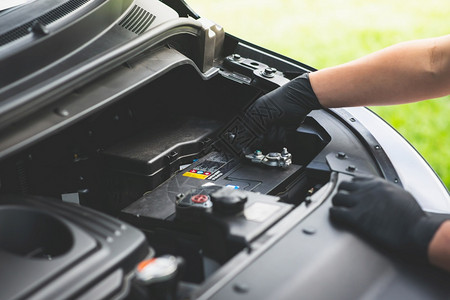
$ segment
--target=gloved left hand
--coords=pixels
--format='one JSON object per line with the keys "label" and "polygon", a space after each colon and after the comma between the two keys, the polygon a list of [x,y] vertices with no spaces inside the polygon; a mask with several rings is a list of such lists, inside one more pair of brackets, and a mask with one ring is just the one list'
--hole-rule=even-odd
{"label": "gloved left hand", "polygon": [[333,221],[349,226],[376,243],[391,250],[426,260],[428,256],[428,245],[444,219],[429,215],[424,212],[410,193],[396,185],[380,178],[370,177],[356,177],[350,182],[342,182],[338,188],[338,192],[332,200],[334,207],[330,207],[330,216]]}

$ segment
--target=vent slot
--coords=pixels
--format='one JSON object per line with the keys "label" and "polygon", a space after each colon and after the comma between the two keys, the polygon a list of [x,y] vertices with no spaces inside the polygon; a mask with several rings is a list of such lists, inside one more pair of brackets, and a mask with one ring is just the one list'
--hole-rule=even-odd
{"label": "vent slot", "polygon": [[134,5],[130,12],[120,21],[119,25],[128,30],[138,35],[144,32],[152,24],[156,17],[152,14],[144,9],[136,5]]}
{"label": "vent slot", "polygon": [[29,27],[30,29],[34,21],[38,21],[44,25],[48,25],[60,19],[79,8],[91,0],[71,0],[63,4],[33,20],[28,22],[5,33],[0,36],[0,46],[2,46],[27,35],[30,34]]}

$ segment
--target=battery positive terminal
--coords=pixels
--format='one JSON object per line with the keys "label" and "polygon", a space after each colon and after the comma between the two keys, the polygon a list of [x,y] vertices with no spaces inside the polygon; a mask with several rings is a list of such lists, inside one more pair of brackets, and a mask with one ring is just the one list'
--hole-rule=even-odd
{"label": "battery positive terminal", "polygon": [[256,150],[254,153],[246,155],[246,158],[252,162],[258,164],[262,164],[273,167],[277,167],[286,168],[292,164],[292,155],[288,151],[286,147],[284,147],[281,152],[282,153],[276,152],[271,152],[265,155],[260,150]]}

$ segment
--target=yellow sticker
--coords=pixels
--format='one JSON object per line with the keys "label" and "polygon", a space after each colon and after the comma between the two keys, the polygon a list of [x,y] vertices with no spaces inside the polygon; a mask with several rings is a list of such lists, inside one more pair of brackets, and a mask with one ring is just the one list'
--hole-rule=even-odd
{"label": "yellow sticker", "polygon": [[204,180],[205,179],[210,175],[199,174],[190,172],[186,172],[182,175],[184,176],[200,179]]}

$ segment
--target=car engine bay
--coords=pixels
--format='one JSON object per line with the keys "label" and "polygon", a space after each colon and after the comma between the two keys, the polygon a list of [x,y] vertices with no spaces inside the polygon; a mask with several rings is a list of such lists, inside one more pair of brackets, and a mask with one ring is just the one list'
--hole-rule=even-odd
{"label": "car engine bay", "polygon": [[[143,231],[149,244],[157,255],[172,255],[184,257],[184,281],[200,284],[222,265],[250,245],[294,208],[298,206],[330,180],[329,168],[307,169],[306,165],[332,140],[325,129],[309,116],[284,149],[275,146],[270,149],[257,149],[246,157],[235,152],[227,137],[236,127],[239,116],[251,102],[261,94],[259,90],[219,76],[207,81],[201,79],[191,66],[181,66],[125,97],[110,107],[85,119],[1,162],[1,191],[3,195],[15,195],[25,203],[35,198],[44,198],[45,205],[61,201],[93,209],[121,219]],[[35,255],[51,260],[72,251],[68,241],[65,252],[43,252]],[[35,248],[17,249],[25,257],[33,256],[41,244],[36,240]]]}
{"label": "car engine bay", "polygon": [[[299,75],[314,69],[228,35],[217,25],[205,20],[191,20],[189,8],[176,1],[161,1],[152,11],[151,2],[127,0],[128,9],[119,26],[109,28],[103,40],[99,39],[69,58],[76,71],[63,64],[60,70],[66,80],[52,90],[54,66],[42,70],[45,78],[18,82],[30,90],[44,81],[41,101],[16,103],[19,112],[0,111],[5,117],[0,129],[0,259],[6,272],[0,272],[0,299],[228,299],[241,295],[254,299],[290,299],[299,291],[285,286],[292,280],[312,298],[317,293],[323,298],[333,295],[340,299],[362,298],[363,292],[357,289],[336,289],[336,285],[345,285],[352,278],[338,275],[350,265],[363,286],[376,285],[387,271],[397,284],[385,288],[387,296],[412,285],[419,290],[437,285],[436,294],[446,294],[445,279],[428,266],[414,267],[366,244],[362,239],[330,224],[327,211],[339,183],[356,175],[376,175],[401,185],[400,177],[380,143],[355,116],[342,109],[322,109],[311,112],[299,127],[288,133],[282,141],[263,142],[257,129],[252,128],[245,112],[256,99]],[[78,63],[89,55],[98,50],[97,74],[78,76]],[[133,19],[142,12],[150,29],[131,33]],[[119,56],[122,45],[130,57],[108,61],[107,50]],[[424,269],[431,274],[429,281],[417,276]],[[18,88],[12,84],[11,90],[0,91],[9,97]],[[319,286],[318,277],[335,284]],[[151,29],[159,34],[152,41]],[[38,71],[41,62],[33,62]],[[117,15],[120,10],[110,7]]]}

